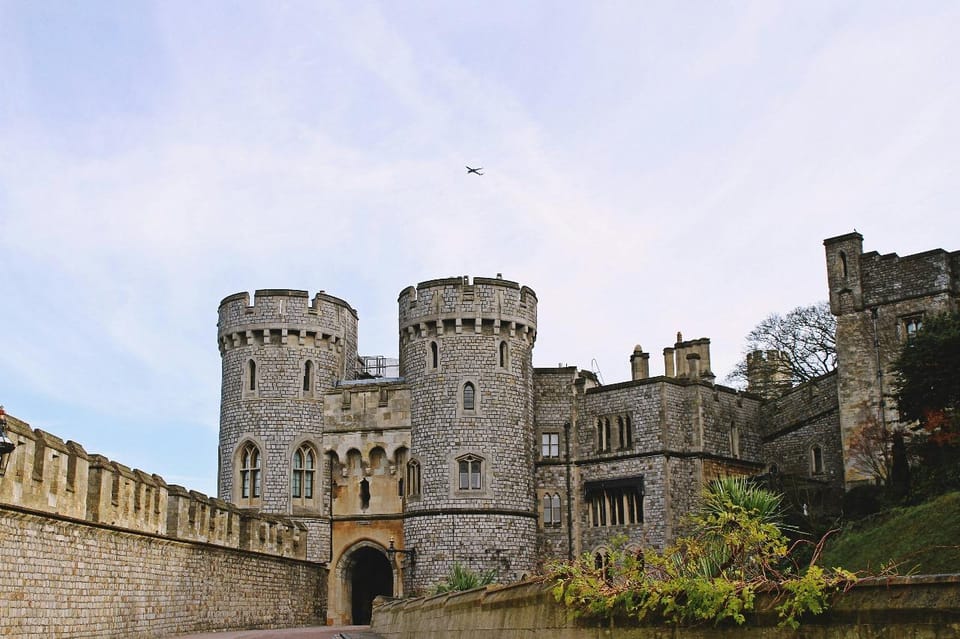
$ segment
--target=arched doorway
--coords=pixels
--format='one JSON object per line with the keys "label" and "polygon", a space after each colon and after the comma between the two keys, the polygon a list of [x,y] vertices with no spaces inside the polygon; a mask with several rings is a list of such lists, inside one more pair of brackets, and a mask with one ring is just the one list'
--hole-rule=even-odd
{"label": "arched doorway", "polygon": [[366,546],[357,549],[351,556],[349,574],[348,578],[350,582],[352,623],[356,625],[365,625],[370,623],[372,614],[372,601],[378,595],[393,596],[393,573],[389,562],[383,552],[373,547]]}

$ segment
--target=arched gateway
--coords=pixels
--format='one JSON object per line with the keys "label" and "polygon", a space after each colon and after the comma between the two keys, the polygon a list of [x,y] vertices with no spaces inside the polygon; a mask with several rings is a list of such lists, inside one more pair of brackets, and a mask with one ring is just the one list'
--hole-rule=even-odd
{"label": "arched gateway", "polygon": [[358,625],[370,624],[373,600],[377,595],[393,596],[394,577],[393,570],[384,550],[377,545],[362,542],[343,554],[337,573],[340,584],[341,599],[340,604],[344,610],[350,610],[350,623]]}

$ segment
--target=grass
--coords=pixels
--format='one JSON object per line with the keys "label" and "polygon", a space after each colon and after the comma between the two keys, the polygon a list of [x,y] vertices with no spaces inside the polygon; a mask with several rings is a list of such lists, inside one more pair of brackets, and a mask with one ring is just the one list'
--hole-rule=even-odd
{"label": "grass", "polygon": [[896,564],[898,574],[927,574],[960,573],[960,492],[952,492],[926,503],[911,507],[896,508],[847,526],[842,533],[828,543],[821,564],[825,566],[839,566],[854,571],[880,572],[885,567]]}

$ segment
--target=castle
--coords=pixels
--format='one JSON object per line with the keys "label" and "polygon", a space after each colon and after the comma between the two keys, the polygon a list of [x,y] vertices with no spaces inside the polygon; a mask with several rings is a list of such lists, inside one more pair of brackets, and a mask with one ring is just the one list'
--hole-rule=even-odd
{"label": "castle", "polygon": [[247,509],[289,515],[309,528],[308,558],[330,564],[328,616],[333,623],[366,621],[373,595],[419,594],[444,579],[455,562],[509,582],[535,572],[546,561],[591,552],[601,561],[613,536],[625,536],[629,547],[662,546],[674,537],[706,481],[717,476],[773,473],[799,480],[811,502],[865,479],[844,453],[856,431],[876,415],[889,427],[896,421],[883,380],[903,341],[921,324],[923,314],[956,309],[960,285],[960,252],[934,251],[904,258],[862,252],[862,236],[854,233],[825,240],[831,311],[838,316],[838,370],[791,389],[778,352],[754,353],[749,357],[750,385],[746,393],[714,383],[708,339],[683,340],[663,350],[664,375],[650,377],[649,354],[638,345],[630,355],[632,380],[603,386],[592,373],[572,367],[534,368],[532,355],[537,333],[537,296],[531,288],[502,278],[459,277],[426,281],[401,291],[398,299],[399,359],[396,375],[371,375],[357,351],[357,312],[345,301],[322,292],[310,299],[306,291],[268,290],[230,295],[219,306],[218,340],[223,364],[218,496]]}
{"label": "castle", "polygon": [[233,628],[366,622],[374,595],[420,595],[445,578],[454,564],[492,573],[503,583],[534,573],[547,561],[591,553],[601,562],[615,535],[638,551],[676,538],[704,483],[720,475],[763,475],[787,488],[799,511],[815,511],[846,488],[870,480],[850,451],[865,427],[897,428],[890,367],[903,345],[922,325],[925,315],[960,309],[960,251],[936,250],[904,257],[862,252],[862,237],[856,232],[824,240],[830,308],[837,317],[837,370],[792,388],[780,352],[750,353],[746,392],[714,383],[708,338],[678,340],[663,350],[663,374],[651,376],[650,354],[637,345],[630,353],[631,380],[602,385],[594,374],[574,367],[534,368],[532,355],[537,333],[537,296],[532,289],[500,277],[429,280],[399,292],[397,360],[358,356],[358,315],[347,301],[321,292],[265,290],[228,296],[220,303],[217,340],[223,362],[217,500],[165,483],[162,478],[125,467],[11,418],[6,422],[11,452],[0,455],[0,553],[20,559],[0,576],[0,597],[8,625],[22,636],[134,636]]}

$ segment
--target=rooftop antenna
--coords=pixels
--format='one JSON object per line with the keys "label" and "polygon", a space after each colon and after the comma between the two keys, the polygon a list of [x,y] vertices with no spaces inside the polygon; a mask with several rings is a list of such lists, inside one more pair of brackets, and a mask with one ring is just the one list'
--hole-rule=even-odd
{"label": "rooftop antenna", "polygon": [[591,363],[591,369],[592,373],[594,373],[598,380],[601,385],[603,385],[603,379],[600,370],[598,362],[596,358],[592,358]]}

